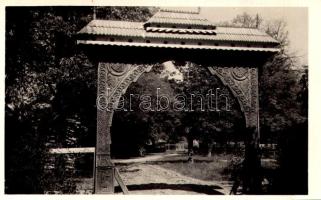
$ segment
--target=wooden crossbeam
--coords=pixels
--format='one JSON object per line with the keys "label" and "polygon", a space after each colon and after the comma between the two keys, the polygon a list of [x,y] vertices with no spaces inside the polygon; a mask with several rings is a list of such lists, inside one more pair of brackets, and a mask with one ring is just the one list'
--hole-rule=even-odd
{"label": "wooden crossbeam", "polygon": [[95,148],[93,147],[85,147],[83,148],[53,148],[49,150],[49,153],[52,154],[65,154],[82,153],[93,153],[95,152]]}

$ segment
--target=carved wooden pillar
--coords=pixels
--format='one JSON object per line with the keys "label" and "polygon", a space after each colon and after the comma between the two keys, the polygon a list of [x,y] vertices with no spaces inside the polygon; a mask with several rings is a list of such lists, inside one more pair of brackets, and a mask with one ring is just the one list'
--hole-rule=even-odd
{"label": "carved wooden pillar", "polygon": [[110,129],[112,117],[112,111],[108,110],[108,78],[108,74],[107,65],[99,63],[98,68],[98,73],[97,96],[97,130],[96,141],[95,160],[94,183],[94,193],[100,194],[105,193],[114,193],[114,183],[113,185],[114,177],[114,166],[111,161],[110,152],[111,138]]}
{"label": "carved wooden pillar", "polygon": [[246,131],[244,141],[246,145],[245,151],[245,155],[243,163],[243,179],[242,183],[243,193],[252,194],[259,194],[261,190],[261,178],[260,173],[261,167],[259,149],[259,106],[258,83],[258,68],[240,67],[209,67],[210,73],[217,75],[221,79],[224,84],[230,88],[232,92],[239,102],[241,108],[243,112],[245,117],[247,130]]}
{"label": "carved wooden pillar", "polygon": [[141,75],[141,74],[150,70],[152,66],[144,65],[137,66],[139,65],[117,63],[98,63],[98,75],[97,98],[97,125],[96,148],[95,156],[94,189],[94,193],[103,194],[114,193],[114,166],[111,160],[110,152],[111,138],[111,130],[113,114],[118,105],[119,100],[122,94],[124,94],[131,83],[136,81]]}

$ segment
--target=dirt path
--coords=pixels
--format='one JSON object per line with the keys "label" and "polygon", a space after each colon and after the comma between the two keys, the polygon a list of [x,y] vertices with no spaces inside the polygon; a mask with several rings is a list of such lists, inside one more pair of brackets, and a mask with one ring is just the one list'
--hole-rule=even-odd
{"label": "dirt path", "polygon": [[[178,173],[178,172],[162,167],[151,162],[165,159],[169,160],[180,154],[166,154],[160,153],[145,156],[141,158],[123,159],[112,159],[120,173],[121,178],[131,194],[199,194],[229,194],[230,189],[231,187],[229,183],[223,185],[221,182],[211,181],[205,181],[189,177]],[[93,187],[93,178],[80,180],[77,184],[77,193],[92,193]],[[116,181],[116,186],[115,190],[116,194],[122,194],[122,193]]]}
{"label": "dirt path", "polygon": [[196,179],[182,175],[176,172],[171,170],[165,169],[156,165],[146,164],[137,163],[132,165],[119,168],[120,174],[124,182],[127,186],[131,194],[229,194],[229,188],[217,182],[213,181],[205,181]]}
{"label": "dirt path", "polygon": [[[199,195],[210,194],[214,195],[225,194],[229,194],[230,188],[228,185],[224,185],[214,181],[206,181],[200,180],[182,175],[174,171],[157,166],[158,165],[139,163],[129,164],[131,165],[122,166],[118,166],[117,168],[123,181],[128,188],[130,194],[160,194]],[[93,189],[93,178],[88,178],[79,180],[77,184],[77,194],[88,194],[92,193]],[[122,194],[121,190],[117,183],[114,184],[116,185],[115,192],[117,194]]]}

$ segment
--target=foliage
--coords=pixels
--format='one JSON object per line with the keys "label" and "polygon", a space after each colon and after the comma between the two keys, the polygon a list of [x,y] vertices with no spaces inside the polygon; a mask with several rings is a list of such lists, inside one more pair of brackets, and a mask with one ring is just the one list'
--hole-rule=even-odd
{"label": "foliage", "polygon": [[[96,124],[95,119],[96,70],[84,54],[76,48],[75,34],[92,19],[92,7],[6,7],[6,14],[6,98],[6,107],[5,111],[6,119],[6,144],[6,193],[42,193],[48,179],[42,178],[42,167],[47,155],[46,148],[56,146],[61,147],[76,146],[80,143],[86,146],[94,146],[94,136]],[[109,15],[103,16],[109,19],[136,18],[143,20],[150,16],[149,8],[125,7],[108,7],[102,9]],[[55,135],[54,141],[48,142],[49,135]]]}
{"label": "foliage", "polygon": [[[203,112],[201,109],[203,101],[193,101],[193,105],[188,104],[188,107],[194,107],[195,111],[184,113],[183,120],[185,126],[193,127],[191,131],[192,133],[192,138],[200,139],[208,148],[209,153],[211,152],[212,144],[215,140],[218,143],[223,144],[229,141],[237,141],[241,134],[235,130],[245,124],[243,115],[240,111],[240,107],[236,99],[228,88],[222,84],[222,82],[217,77],[210,75],[206,67],[197,65],[193,65],[183,70],[184,77],[184,81],[181,86],[184,93],[188,96],[192,94],[206,97],[206,95],[211,89],[215,95],[215,99],[213,103],[217,103],[218,106],[215,111],[209,111],[209,108],[203,105],[205,108]],[[219,92],[216,94],[216,90]]]}
{"label": "foliage", "polygon": [[[118,145],[127,146],[137,144],[136,146],[143,146],[147,143],[157,144],[160,141],[177,140],[177,135],[175,134],[175,127],[180,123],[179,114],[171,109],[166,109],[166,111],[156,111],[157,107],[157,95],[170,98],[169,102],[173,102],[172,99],[174,95],[173,89],[166,79],[160,77],[160,73],[164,70],[162,66],[156,64],[153,68],[151,72],[144,74],[138,79],[136,83],[131,84],[122,98],[124,98],[120,104],[124,108],[114,113],[112,130],[112,152]],[[141,109],[146,107],[150,104],[150,109]]]}
{"label": "foliage", "polygon": [[[7,8],[6,45],[6,134],[6,169],[13,173],[6,171],[6,193],[41,193],[43,189],[42,186],[44,180],[41,179],[42,163],[46,155],[44,150],[46,139],[48,122],[52,108],[51,104],[56,92],[56,84],[65,77],[65,73],[59,70],[59,60],[56,54],[56,49],[58,45],[56,38],[56,33],[60,31],[66,31],[66,36],[70,36],[73,29],[76,29],[74,21],[64,21],[60,15],[56,16],[54,12],[51,8],[35,8],[30,10],[25,8]],[[15,187],[18,181],[20,187]],[[9,120],[11,116],[14,121]],[[67,66],[66,70],[70,70]],[[16,173],[20,170],[20,174]]]}
{"label": "foliage", "polygon": [[263,20],[261,16],[257,14],[255,16],[251,16],[251,15],[245,12],[243,13],[238,15],[232,20],[232,24],[236,26],[239,26],[249,28],[258,28],[261,24]]}
{"label": "foliage", "polygon": [[156,8],[140,7],[96,7],[96,13],[97,19],[108,19],[117,20],[134,21],[143,22],[149,19],[151,15],[156,14],[154,13],[158,10]]}
{"label": "foliage", "polygon": [[[307,88],[299,86],[305,83],[300,82],[301,76],[305,73],[302,66],[298,66],[297,56],[289,50],[289,40],[288,36],[287,25],[285,21],[281,19],[269,20],[265,20],[258,14],[252,15],[245,12],[238,15],[230,22],[221,22],[220,25],[253,28],[257,28],[265,32],[278,41],[279,43],[280,52],[271,57],[262,68],[260,71],[260,83],[259,87],[260,95],[260,123],[262,130],[263,139],[268,138],[273,134],[286,129],[295,124],[301,123],[307,120],[307,115],[302,112],[302,110],[307,109]],[[305,91],[306,97],[302,98],[298,98],[298,95],[301,95],[303,91]],[[307,75],[304,80],[307,84]],[[305,108],[301,107],[304,103]],[[266,136],[268,133],[270,136]]]}
{"label": "foliage", "polygon": [[[275,178],[273,186],[273,193],[280,194],[308,194],[308,130],[308,126],[307,122],[303,122],[305,123],[296,124],[292,126],[283,131],[280,137],[279,142],[280,149],[279,154],[279,159],[278,159],[280,167],[275,174]],[[292,181],[294,176],[296,181]]]}
{"label": "foliage", "polygon": [[[206,68],[198,65],[189,66],[185,64],[180,65],[175,61],[176,67],[183,76],[183,81],[179,79],[177,80],[169,78],[172,75],[165,76],[161,76],[167,72],[163,65],[155,65],[152,72],[143,75],[133,84],[127,89],[124,99],[128,102],[131,95],[138,97],[131,99],[131,107],[134,112],[122,111],[115,112],[112,130],[112,137],[114,145],[134,142],[144,144],[147,140],[155,144],[160,140],[166,141],[172,143],[178,142],[181,137],[187,137],[191,139],[197,139],[210,148],[208,151],[212,151],[214,139],[218,143],[224,144],[228,141],[240,140],[241,134],[235,131],[233,131],[244,125],[244,119],[237,102],[231,93],[221,82],[217,77],[213,77]],[[151,99],[151,105],[157,105],[157,89],[159,88],[159,96],[165,96],[169,98],[169,109],[161,112],[156,112],[156,107],[151,111],[142,111],[140,108],[142,99],[138,98],[143,95],[149,95]],[[212,103],[215,107],[216,99],[220,111],[210,111],[207,103],[208,99],[206,95],[208,94],[209,90],[213,90],[213,95],[218,87],[220,98],[214,99]],[[184,102],[185,106],[185,110],[179,111],[173,109],[173,105],[179,101],[174,96],[184,95],[186,98]],[[185,129],[191,127],[190,133],[186,133]],[[226,97],[229,100],[226,104]],[[228,103],[228,110],[225,109]],[[130,107],[127,104],[125,108]]]}
{"label": "foliage", "polygon": [[[273,181],[273,193],[284,194],[305,194],[307,190],[307,137],[308,133],[307,128],[308,88],[308,71],[297,64],[296,55],[290,53],[288,46],[289,45],[288,34],[285,21],[281,20],[267,21],[263,21],[258,15],[252,16],[246,13],[236,17],[233,21],[234,24],[245,27],[256,27],[262,30],[280,42],[279,47],[281,51],[270,58],[261,70],[260,83],[260,114],[261,136],[261,142],[278,143],[279,156],[278,160],[280,167]],[[294,176],[298,178],[298,181],[292,182]]]}
{"label": "foliage", "polygon": [[281,51],[270,59],[263,67],[262,72],[260,89],[261,93],[260,97],[261,109],[261,121],[262,127],[272,133],[284,130],[296,124],[300,124],[307,120],[307,114],[302,112],[303,107],[299,106],[307,99],[298,99],[298,95],[302,92],[302,89],[299,82],[302,74],[302,67],[297,65],[296,56],[289,53],[288,46],[289,43],[286,28],[286,22],[277,19],[274,23],[268,22],[266,28],[266,32],[279,41]]}

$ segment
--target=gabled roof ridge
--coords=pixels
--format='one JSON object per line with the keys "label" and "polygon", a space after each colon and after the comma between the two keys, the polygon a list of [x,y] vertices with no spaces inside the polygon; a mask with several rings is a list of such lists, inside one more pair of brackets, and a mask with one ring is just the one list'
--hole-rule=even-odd
{"label": "gabled roof ridge", "polygon": [[[181,30],[189,30],[194,31],[192,30],[199,31],[197,30],[208,31],[215,31],[215,29],[205,29],[205,30],[201,28],[195,28],[191,29],[185,28],[179,28]],[[157,29],[162,30],[164,29],[169,30],[174,29],[172,30],[177,30],[178,28],[164,27],[146,27],[149,29]]]}
{"label": "gabled roof ridge", "polygon": [[181,10],[177,8],[178,9],[172,8],[173,9],[167,8],[161,8],[160,7],[159,12],[164,12],[179,13],[194,14],[199,14],[199,8],[198,11],[194,11],[190,10],[189,11],[187,10],[183,11],[185,10]]}
{"label": "gabled roof ridge", "polygon": [[88,23],[90,24],[96,22],[108,22],[106,21],[110,22],[121,23],[126,23],[131,24],[129,23],[136,24],[144,24],[145,22],[129,21],[116,20],[106,19],[93,19],[93,20]]}
{"label": "gabled roof ridge", "polygon": [[245,32],[241,33],[242,32],[237,33],[233,33],[233,35],[257,35],[261,36],[272,37],[264,31],[257,28],[247,27],[242,27],[226,26],[217,26],[216,29],[221,34],[226,34],[228,33],[220,32],[222,28],[225,29],[242,29],[247,31],[252,30],[257,32],[261,34],[256,34],[252,32],[250,33],[243,33]]}
{"label": "gabled roof ridge", "polygon": [[193,20],[198,21],[196,20],[203,21],[210,21],[208,19],[204,18],[197,18],[199,19],[191,18],[187,19],[185,18],[171,17],[172,18],[160,16],[156,16],[155,18],[171,19],[188,20]]}
{"label": "gabled roof ridge", "polygon": [[143,23],[145,22],[131,21],[125,21],[121,20],[107,19],[94,19],[90,22],[95,21],[107,21],[122,22],[137,23]]}
{"label": "gabled roof ridge", "polygon": [[102,27],[126,29],[144,29],[143,24],[144,26],[144,22],[138,22],[128,21],[114,20],[110,20],[94,19],[96,20],[92,20],[88,25],[88,26],[93,27]]}

